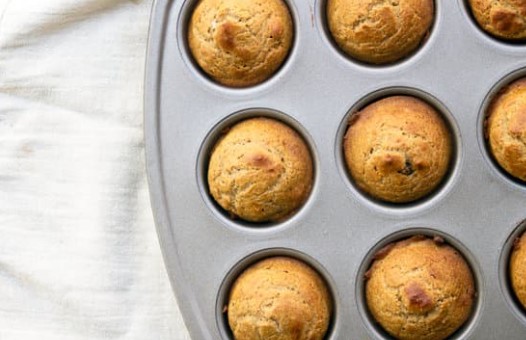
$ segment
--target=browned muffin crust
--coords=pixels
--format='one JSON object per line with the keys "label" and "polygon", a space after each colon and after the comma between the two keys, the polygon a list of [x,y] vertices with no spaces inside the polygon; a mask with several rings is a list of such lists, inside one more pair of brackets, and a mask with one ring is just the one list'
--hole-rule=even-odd
{"label": "browned muffin crust", "polygon": [[209,163],[208,174],[208,182],[210,193],[220,206],[234,216],[254,222],[279,221],[294,213],[305,201],[310,193],[313,180],[313,163],[309,150],[301,136],[294,130],[285,124],[273,119],[260,117],[245,120],[233,126],[217,143],[212,151]]}
{"label": "browned muffin crust", "polygon": [[323,280],[316,271],[301,261],[286,257],[273,257],[261,261],[245,270],[237,279],[231,289],[227,309],[229,325],[236,340],[270,339],[279,340],[322,340],[329,326],[332,310],[332,301],[328,290]]}
{"label": "browned muffin crust", "polygon": [[526,0],[469,0],[470,7],[475,18],[481,28],[490,34],[498,38],[508,40],[522,40],[526,39]]}
{"label": "browned muffin crust", "polygon": [[374,0],[328,0],[326,12],[329,29],[335,41],[342,50],[350,56],[361,61],[374,64],[383,64],[396,61],[412,53],[421,43],[428,34],[434,18],[434,0],[384,0],[380,1]]}
{"label": "browned muffin crust", "polygon": [[293,27],[291,15],[283,0],[201,0],[194,10],[188,28],[188,42],[192,55],[203,71],[220,84],[233,87],[244,87],[257,84],[271,77],[285,60],[291,47],[293,35]]}
{"label": "browned muffin crust", "polygon": [[487,113],[488,117],[486,123],[486,133],[491,153],[499,165],[508,173],[514,177],[526,182],[526,78],[521,78],[503,89],[494,99],[491,104]]}
{"label": "browned muffin crust", "polygon": [[475,288],[472,272],[462,256],[453,248],[439,239],[433,239],[423,236],[416,236],[392,244],[376,257],[366,276],[366,300],[369,310],[374,318],[389,334],[398,339],[439,340],[447,338],[462,326],[471,314],[474,302]]}
{"label": "browned muffin crust", "polygon": [[511,283],[512,288],[517,298],[523,307],[526,308],[526,234],[524,234],[515,241],[510,258],[509,269],[509,275]]}
{"label": "browned muffin crust", "polygon": [[344,139],[344,154],[349,173],[358,187],[375,198],[385,201],[397,203],[411,202],[421,198],[433,191],[441,182],[448,170],[452,151],[451,139],[449,131],[444,121],[435,109],[421,100],[407,96],[393,96],[376,101],[351,117],[350,124]]}

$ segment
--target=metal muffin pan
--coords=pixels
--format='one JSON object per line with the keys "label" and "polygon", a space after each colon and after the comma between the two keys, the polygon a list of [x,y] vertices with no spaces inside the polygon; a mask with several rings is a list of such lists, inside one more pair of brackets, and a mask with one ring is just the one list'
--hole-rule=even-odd
{"label": "metal muffin pan", "polygon": [[[428,38],[414,54],[397,63],[384,66],[371,66],[348,59],[334,45],[325,26],[325,0],[287,0],[294,21],[295,35],[292,51],[282,68],[269,80],[253,87],[238,89],[224,87],[207,78],[191,59],[186,43],[186,25],[196,0],[156,0],[150,29],[145,88],[145,136],[147,167],[152,203],[165,264],[189,332],[196,339],[230,339],[230,335],[223,311],[230,284],[246,266],[263,257],[281,254],[297,257],[312,265],[326,280],[333,297],[335,309],[327,339],[390,339],[368,315],[363,294],[363,277],[375,251],[389,242],[415,234],[439,235],[461,252],[471,266],[476,280],[477,296],[472,318],[451,338],[460,339],[524,339],[526,335],[526,312],[517,306],[508,285],[506,271],[508,255],[514,240],[526,227],[526,185],[509,178],[492,160],[484,141],[484,111],[492,97],[507,83],[526,74],[526,44],[510,44],[490,38],[476,26],[463,0],[435,0],[435,20]],[[436,192],[424,199],[410,204],[396,205],[374,201],[354,187],[345,169],[342,153],[342,140],[349,116],[369,102],[390,94],[411,94],[426,100],[441,112],[450,127],[454,141],[454,160],[446,180]],[[209,196],[206,184],[206,166],[210,149],[224,128],[241,119],[259,115],[274,117],[288,123],[304,137],[312,152],[315,172],[312,192],[306,203],[294,216],[280,223],[252,224],[230,219]]]}

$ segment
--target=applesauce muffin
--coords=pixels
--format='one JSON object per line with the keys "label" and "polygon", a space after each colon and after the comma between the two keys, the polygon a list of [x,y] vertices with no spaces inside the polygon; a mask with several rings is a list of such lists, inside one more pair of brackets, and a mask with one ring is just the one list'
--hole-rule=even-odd
{"label": "applesauce muffin", "polygon": [[330,294],[324,281],[316,271],[301,261],[287,257],[271,257],[263,260],[249,267],[235,281],[231,289],[227,306],[228,322],[236,340],[268,339],[281,340],[322,340],[327,331],[330,321],[332,309],[332,302]]}
{"label": "applesauce muffin", "polygon": [[526,308],[526,233],[523,233],[522,236],[516,239],[511,253],[509,267],[509,275],[512,288],[515,295],[519,301],[523,308]]}
{"label": "applesauce muffin", "polygon": [[526,1],[522,0],[469,0],[469,4],[474,17],[477,22],[482,29],[493,36],[501,39],[514,41],[526,39]]}
{"label": "applesauce muffin", "polygon": [[271,77],[285,60],[292,45],[293,33],[293,23],[288,7],[282,0],[200,0],[193,12],[188,27],[188,43],[193,58],[206,74],[219,83],[231,87],[244,87],[257,84]]}
{"label": "applesauce muffin", "polygon": [[472,272],[462,256],[452,247],[444,244],[444,240],[439,237],[433,239],[423,236],[415,236],[410,238],[390,244],[376,254],[374,261],[366,275],[366,303],[371,314],[384,330],[397,339],[432,340],[446,339],[463,325],[472,313],[475,295],[475,286]]}
{"label": "applesauce muffin", "polygon": [[357,186],[366,193],[379,200],[396,203],[404,203],[418,200],[433,191],[442,181],[448,170],[452,153],[452,144],[449,130],[441,116],[433,107],[421,100],[410,96],[391,96],[374,102],[351,116],[348,129],[344,138],[344,155],[349,173]]}
{"label": "applesauce muffin", "polygon": [[309,149],[300,135],[286,124],[271,118],[258,117],[245,120],[236,124],[228,130],[216,144],[211,153],[208,170],[208,182],[210,193],[220,206],[234,217],[238,217],[247,221],[256,222],[279,221],[294,213],[306,200],[311,190],[313,179],[313,162]]}
{"label": "applesauce muffin", "polygon": [[327,0],[326,16],[330,32],[336,43],[346,54],[360,61],[373,64],[384,64],[394,62],[403,58],[415,51],[427,36],[434,19],[434,0],[399,0],[387,1],[365,0]]}
{"label": "applesauce muffin", "polygon": [[508,173],[512,176],[522,181],[526,181],[526,77],[515,81],[501,90],[493,100],[489,107],[487,114],[486,127],[486,135],[491,153],[498,164]]}

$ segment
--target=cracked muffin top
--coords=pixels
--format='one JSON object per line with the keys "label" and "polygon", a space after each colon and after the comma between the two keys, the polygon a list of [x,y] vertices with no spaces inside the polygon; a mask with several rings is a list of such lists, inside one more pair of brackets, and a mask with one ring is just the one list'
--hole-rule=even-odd
{"label": "cracked muffin top", "polygon": [[329,29],[337,45],[350,56],[363,62],[374,64],[384,64],[394,62],[403,58],[414,52],[427,36],[434,19],[434,0],[327,0],[326,13]]}
{"label": "cracked muffin top", "polygon": [[366,275],[366,300],[369,310],[374,318],[389,334],[398,339],[438,340],[445,339],[461,327],[471,314],[474,302],[475,288],[472,272],[463,257],[451,246],[444,244],[444,240],[439,237],[431,238],[423,236],[415,236],[390,244],[377,253],[373,263]]}
{"label": "cracked muffin top", "polygon": [[210,193],[220,206],[233,216],[252,222],[258,222],[279,221],[293,214],[306,200],[311,190],[313,179],[313,162],[308,148],[301,136],[286,124],[271,118],[258,117],[245,120],[238,123],[225,132],[213,149],[209,160],[208,177],[208,182]]}
{"label": "cracked muffin top", "polygon": [[526,77],[515,81],[503,89],[493,100],[487,113],[486,128],[486,135],[492,155],[499,165],[508,173],[512,176],[522,181],[526,181]]}
{"label": "cracked muffin top", "polygon": [[526,233],[523,233],[521,237],[515,240],[515,242],[511,254],[509,266],[509,275],[511,282],[511,286],[518,300],[523,307],[526,308]]}
{"label": "cracked muffin top", "polygon": [[526,40],[526,0],[468,0],[473,14],[477,22],[482,29],[488,33],[498,38],[506,40]]}
{"label": "cracked muffin top", "polygon": [[351,116],[348,129],[344,139],[344,154],[348,170],[355,184],[366,193],[379,200],[396,203],[405,203],[417,200],[427,195],[440,184],[448,170],[452,152],[452,145],[449,131],[442,117],[433,107],[421,100],[410,96],[392,96],[374,102]]}
{"label": "cracked muffin top", "polygon": [[263,339],[286,340],[322,340],[329,326],[332,309],[332,301],[328,290],[324,281],[316,271],[301,261],[287,257],[271,257],[263,260],[249,267],[235,281],[231,289],[228,304],[226,309],[229,325],[236,340]]}
{"label": "cracked muffin top", "polygon": [[205,73],[220,84],[232,87],[244,87],[257,84],[269,78],[282,65],[288,54],[292,43],[293,33],[293,26],[290,13],[283,0],[200,0],[192,14],[188,29],[188,42],[190,50],[195,60]]}

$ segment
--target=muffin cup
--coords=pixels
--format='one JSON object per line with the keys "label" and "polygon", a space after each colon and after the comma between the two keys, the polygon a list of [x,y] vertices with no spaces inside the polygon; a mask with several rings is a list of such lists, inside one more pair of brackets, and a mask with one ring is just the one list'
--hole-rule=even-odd
{"label": "muffin cup", "polygon": [[504,169],[501,166],[494,157],[491,152],[487,135],[487,126],[486,122],[488,118],[488,111],[493,101],[505,87],[517,80],[526,77],[526,66],[510,72],[497,81],[488,92],[482,103],[478,117],[478,141],[480,148],[488,166],[500,180],[516,190],[526,190],[526,182],[519,179],[513,176]]}
{"label": "muffin cup", "polygon": [[279,257],[288,257],[302,262],[306,264],[316,271],[324,281],[329,292],[332,305],[332,311],[328,329],[325,335],[324,339],[333,339],[333,325],[337,320],[339,304],[334,298],[335,294],[334,291],[335,287],[326,269],[319,263],[311,257],[306,254],[293,249],[281,248],[273,248],[269,249],[264,249],[251,254],[237,262],[226,275],[220,287],[217,295],[216,314],[217,326],[221,335],[222,339],[233,339],[233,335],[228,323],[226,311],[226,307],[228,303],[229,296],[232,285],[243,271],[252,265],[266,258]]}
{"label": "muffin cup", "polygon": [[432,43],[434,32],[440,23],[441,12],[442,10],[440,1],[434,1],[434,6],[433,20],[427,34],[422,39],[417,47],[405,55],[394,61],[376,64],[363,61],[355,58],[346,53],[339,47],[330,31],[327,16],[327,4],[328,0],[317,0],[317,5],[316,9],[317,13],[316,18],[320,33],[327,46],[333,50],[335,54],[338,54],[345,62],[349,62],[357,66],[366,68],[379,70],[387,68],[390,68],[404,64],[411,59],[424,52],[428,45]]}
{"label": "muffin cup", "polygon": [[521,39],[509,39],[492,33],[487,30],[477,21],[470,4],[470,0],[459,0],[461,6],[463,10],[466,14],[470,22],[473,26],[473,28],[477,30],[487,38],[493,40],[498,43],[510,46],[525,47],[526,41],[526,37]]}
{"label": "muffin cup", "polygon": [[207,178],[209,158],[216,143],[226,131],[232,126],[242,121],[253,118],[263,117],[273,119],[286,125],[298,133],[305,143],[313,161],[313,169],[312,184],[309,197],[315,189],[317,156],[316,158],[315,149],[312,139],[301,125],[291,117],[278,111],[266,108],[252,108],[233,113],[215,125],[203,142],[197,160],[197,178],[201,193],[204,200],[216,217],[220,219],[226,225],[234,228],[239,227],[261,228],[278,226],[284,224],[287,220],[292,218],[308,204],[309,198],[291,214],[285,218],[278,221],[250,222],[238,217],[233,217],[221,207],[219,205],[210,194]]}
{"label": "muffin cup", "polygon": [[192,54],[188,41],[188,28],[193,12],[197,5],[202,0],[188,0],[182,7],[178,21],[178,26],[176,32],[180,53],[191,73],[199,76],[200,81],[202,81],[204,86],[209,86],[213,88],[218,87],[225,91],[240,92],[246,91],[254,87],[264,86],[268,82],[272,82],[274,78],[279,78],[281,73],[285,71],[287,63],[291,59],[294,52],[297,39],[297,14],[296,9],[289,0],[282,0],[288,8],[292,21],[292,29],[293,33],[291,45],[287,54],[280,66],[265,79],[249,85],[243,86],[231,86],[223,84],[215,80],[202,69]]}
{"label": "muffin cup", "polygon": [[499,261],[499,281],[502,294],[508,306],[517,319],[525,325],[526,325],[526,309],[518,300],[511,285],[510,274],[510,259],[516,240],[522,236],[526,231],[526,221],[522,221],[512,232],[504,243]]}
{"label": "muffin cup", "polygon": [[454,238],[436,229],[422,228],[409,228],[394,233],[385,237],[372,247],[360,265],[356,279],[356,302],[362,318],[371,336],[376,339],[393,339],[379,324],[370,313],[365,296],[366,278],[367,272],[371,266],[377,253],[382,249],[390,244],[411,238],[415,236],[427,237],[442,243],[449,245],[459,252],[459,253],[466,261],[472,272],[475,286],[475,295],[471,315],[463,325],[447,339],[463,339],[469,337],[478,320],[481,311],[484,295],[482,274],[480,268],[473,255],[464,245]]}
{"label": "muffin cup", "polygon": [[[346,183],[355,196],[360,197],[362,201],[367,201],[369,206],[374,206],[379,212],[399,214],[409,214],[417,212],[431,206],[430,202],[442,199],[447,195],[448,190],[454,182],[458,174],[462,159],[462,142],[458,126],[453,115],[440,100],[428,93],[415,88],[400,86],[393,86],[376,90],[368,94],[356,102],[350,109],[344,118],[337,132],[336,149],[339,151],[336,156],[340,173]],[[432,106],[440,114],[446,125],[450,133],[451,143],[451,154],[449,168],[445,174],[439,185],[428,194],[421,198],[408,203],[393,203],[377,199],[364,192],[356,185],[347,168],[343,151],[343,143],[345,134],[349,126],[349,123],[355,113],[372,103],[385,98],[398,95],[409,96],[419,99]]]}

